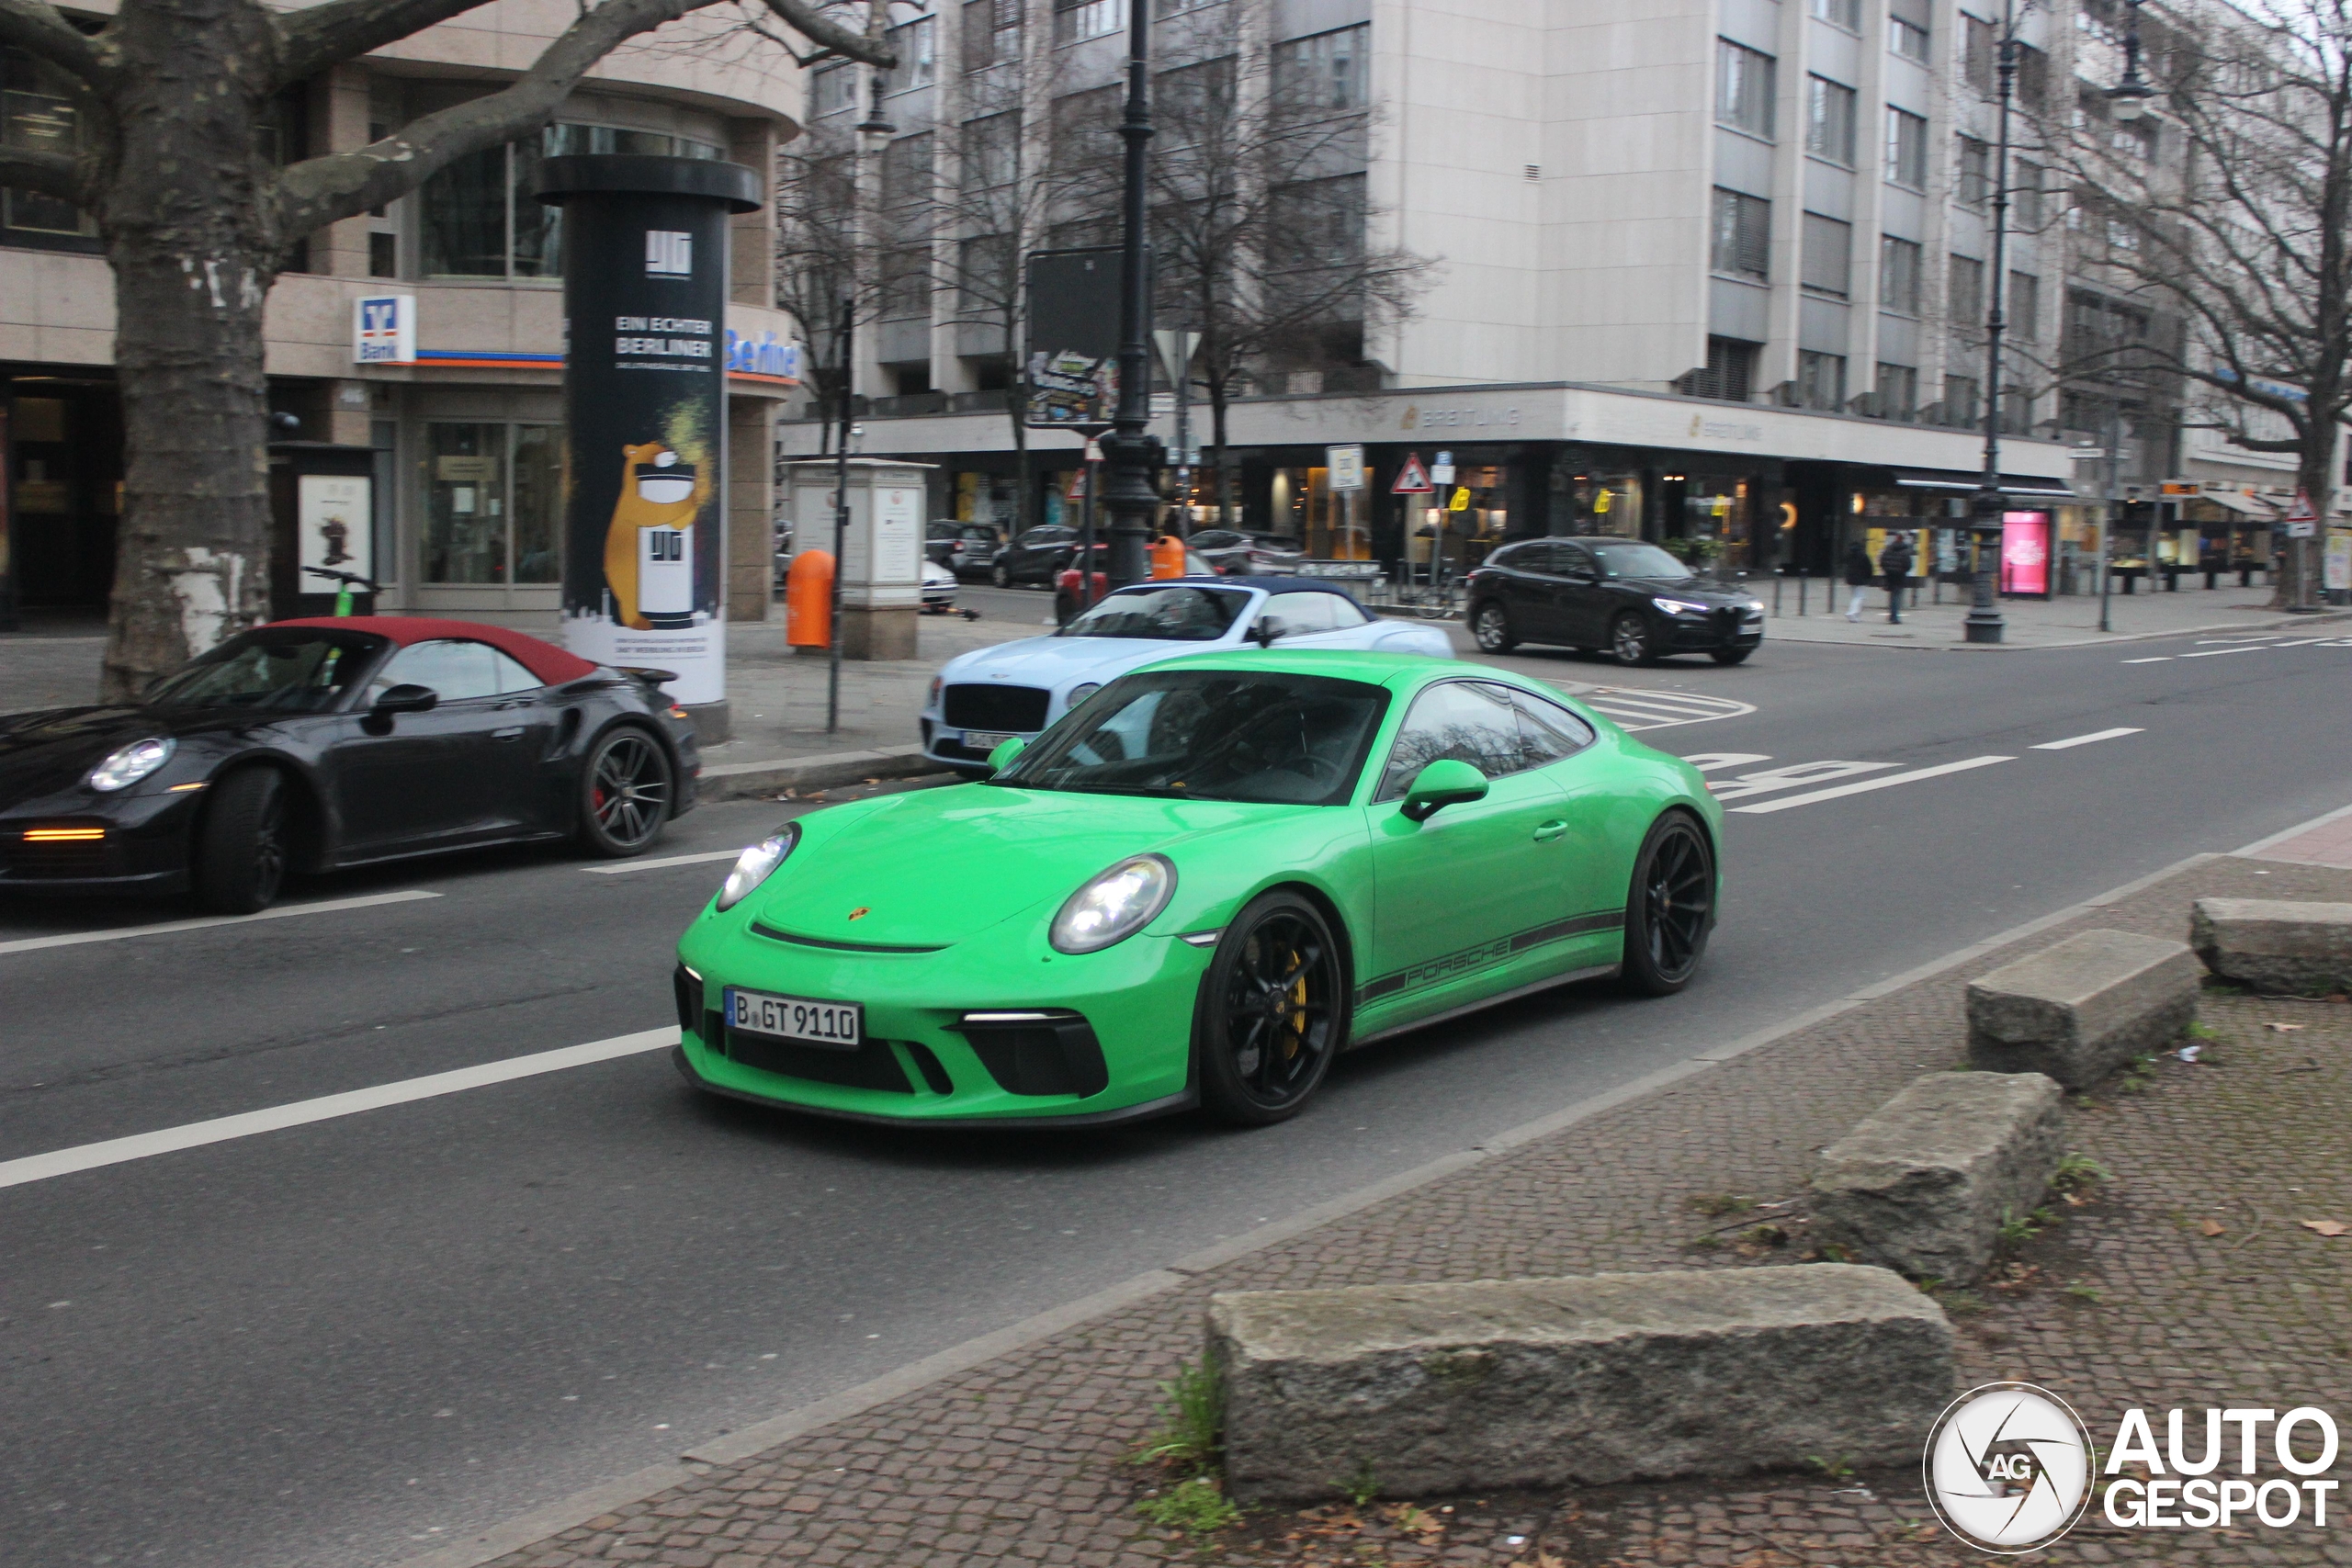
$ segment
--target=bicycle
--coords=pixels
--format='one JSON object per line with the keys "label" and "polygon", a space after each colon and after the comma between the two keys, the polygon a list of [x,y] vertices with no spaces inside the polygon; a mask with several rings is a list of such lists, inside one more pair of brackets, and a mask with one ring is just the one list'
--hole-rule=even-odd
{"label": "bicycle", "polygon": [[354,587],[363,589],[371,595],[371,604],[368,614],[373,615],[372,596],[381,592],[380,584],[362,575],[317,567],[304,567],[304,572],[333,580],[338,583],[332,614],[337,618],[354,615]]}

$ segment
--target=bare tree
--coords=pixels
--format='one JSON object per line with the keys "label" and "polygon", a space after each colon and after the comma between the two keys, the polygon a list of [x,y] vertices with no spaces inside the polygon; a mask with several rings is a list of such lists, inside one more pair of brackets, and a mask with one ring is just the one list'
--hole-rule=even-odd
{"label": "bare tree", "polygon": [[[106,23],[87,31],[46,0],[0,0],[0,39],[46,62],[67,78],[90,136],[79,153],[0,150],[0,184],[69,200],[92,214],[114,275],[128,476],[102,689],[119,698],[266,614],[268,547],[263,306],[288,248],[322,227],[400,197],[456,160],[542,129],[584,73],[622,43],[722,0],[582,0],[575,18],[521,75],[501,90],[418,119],[365,148],[275,165],[259,135],[277,94],[345,62],[477,8],[488,0],[327,0],[289,13],[254,0],[126,0]],[[884,45],[828,16],[842,0],[759,0],[775,37],[880,64],[892,60]]]}
{"label": "bare tree", "polygon": [[[836,138],[813,135],[779,158],[775,210],[777,237],[776,304],[796,321],[808,354],[807,377],[820,414],[834,408],[853,372],[844,362],[842,325],[845,308],[859,327],[874,320],[879,304],[871,267],[863,254],[858,216],[861,207],[854,152]],[[820,451],[830,449],[834,420],[820,418]]]}
{"label": "bare tree", "polygon": [[[2115,118],[2105,96],[2086,92],[2062,144],[2082,253],[2143,308],[2180,317],[2186,330],[2132,344],[2132,355],[2202,389],[2196,405],[2231,443],[2247,451],[2293,454],[2299,485],[2324,514],[2332,502],[2338,429],[2352,403],[2352,0],[2273,0],[2243,9],[2218,4],[2182,6],[2143,23],[2154,115],[2130,123]],[[2299,603],[2315,582],[2316,540],[2295,541],[2278,585],[2279,604]]]}

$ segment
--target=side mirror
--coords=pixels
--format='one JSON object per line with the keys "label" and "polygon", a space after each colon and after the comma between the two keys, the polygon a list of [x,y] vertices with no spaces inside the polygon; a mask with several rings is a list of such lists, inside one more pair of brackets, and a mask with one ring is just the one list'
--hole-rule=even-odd
{"label": "side mirror", "polygon": [[1485,798],[1489,789],[1487,778],[1470,763],[1453,759],[1442,759],[1428,763],[1415,778],[1402,804],[1401,814],[1411,821],[1421,822],[1445,806],[1464,804]]}
{"label": "side mirror", "polygon": [[369,710],[372,715],[379,716],[425,712],[436,706],[439,700],[437,692],[428,687],[414,683],[401,683],[390,687],[379,695]]}
{"label": "side mirror", "polygon": [[1269,648],[1279,638],[1290,633],[1287,624],[1281,616],[1261,614],[1253,625],[1249,635],[1262,648]]}
{"label": "side mirror", "polygon": [[1003,772],[1025,750],[1028,741],[1019,737],[1012,737],[1002,741],[991,750],[988,758],[988,764],[992,773]]}

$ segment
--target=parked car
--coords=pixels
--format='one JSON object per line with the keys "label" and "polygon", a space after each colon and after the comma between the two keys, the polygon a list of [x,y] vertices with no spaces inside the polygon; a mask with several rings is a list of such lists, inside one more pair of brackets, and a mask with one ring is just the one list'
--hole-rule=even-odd
{"label": "parked car", "polygon": [[998,551],[990,563],[989,575],[995,586],[1004,588],[1019,583],[1049,584],[1076,550],[1078,530],[1069,526],[1051,525],[1031,528],[1013,537]]}
{"label": "parked car", "polygon": [[926,613],[947,614],[953,612],[956,594],[960,585],[956,575],[945,567],[934,560],[926,559],[922,564],[922,607]]}
{"label": "parked car", "polygon": [[1603,651],[1622,665],[1645,665],[1671,653],[1704,651],[1724,665],[1747,660],[1764,637],[1762,603],[1743,589],[1697,576],[1682,562],[1656,545],[1617,537],[1587,536],[1526,540],[1497,548],[1466,580],[1465,621],[1482,651],[1500,654],[1523,642],[1563,645],[1587,651]]}
{"label": "parked car", "polygon": [[1224,529],[1195,531],[1187,542],[1221,575],[1254,575],[1277,574],[1295,570],[1306,556],[1296,541],[1280,536]]}
{"label": "parked car", "polygon": [[211,909],[249,914],[276,901],[288,877],[464,847],[571,836],[596,856],[635,856],[693,803],[700,764],[693,720],[661,691],[668,671],[605,668],[526,634],[477,623],[413,616],[283,620],[240,634],[164,678],[139,702],[20,713],[0,719],[0,892],[193,893]]}
{"label": "parked car", "polygon": [[1225,649],[1343,649],[1452,658],[1452,644],[1442,630],[1428,623],[1374,619],[1341,589],[1292,578],[1240,579],[1213,578],[1149,581],[1118,590],[1052,634],[975,649],[948,662],[933,683],[919,726],[925,755],[961,772],[978,776],[995,747],[1010,737],[1034,738],[1104,682],[1135,669],[1189,653]]}
{"label": "parked car", "polygon": [[960,577],[988,574],[1001,546],[1000,533],[992,525],[936,519],[927,525],[926,553],[929,558]]}
{"label": "parked car", "polygon": [[[1080,609],[1080,575],[1074,548],[1071,562],[1057,575],[1055,585],[1055,620],[1057,625],[1066,625]],[[1088,603],[1098,601],[1109,592],[1110,585],[1107,569],[1108,544],[1104,542],[1094,546],[1093,592]],[[1190,578],[1213,578],[1219,575],[1196,551],[1186,549],[1184,576]]]}
{"label": "parked car", "polygon": [[772,533],[773,570],[773,584],[779,589],[786,585],[793,552],[794,528],[790,522],[779,521],[774,524]]}
{"label": "parked car", "polygon": [[[1633,740],[1606,718],[1532,678],[1451,660],[1309,651],[1285,637],[1271,649],[1232,646],[1125,673],[1025,750],[1008,742],[989,782],[879,795],[814,810],[750,848],[676,944],[674,1066],[699,1091],[853,1121],[951,1127],[1089,1126],[1200,1108],[1223,1122],[1262,1127],[1297,1113],[1351,1044],[1544,987],[1614,975],[1626,990],[1657,998],[1684,989],[1700,968],[1717,915],[1723,811],[1692,765]],[[1122,592],[1099,609],[1166,627],[1240,624],[1269,592],[1185,583]],[[1449,1072],[1479,1074],[1475,1047],[1452,1052]],[[1342,600],[1328,591],[1270,596]]]}

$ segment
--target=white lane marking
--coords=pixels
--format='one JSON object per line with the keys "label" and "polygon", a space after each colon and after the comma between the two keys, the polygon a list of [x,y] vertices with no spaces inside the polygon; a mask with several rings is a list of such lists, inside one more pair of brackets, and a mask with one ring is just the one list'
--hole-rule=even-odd
{"label": "white lane marking", "polygon": [[1702,773],[1728,768],[1771,761],[1768,754],[1726,753],[1702,753],[1689,754],[1683,760]]}
{"label": "white lane marking", "polygon": [[1871,779],[1762,803],[1732,807],[1736,812],[1755,814],[1770,813],[2014,761],[2009,756],[1991,755]]}
{"label": "white lane marking", "polygon": [[1688,693],[1600,687],[1571,694],[1631,731],[1676,727],[1744,716],[1756,712],[1754,705],[1737,700]]}
{"label": "white lane marking", "polygon": [[2121,664],[2143,664],[2165,661],[2170,661],[2175,656],[2157,656],[2120,660]]}
{"label": "white lane marking", "polygon": [[373,1087],[0,1162],[0,1188],[9,1187],[574,1067],[669,1046],[678,1042],[679,1031],[673,1025]]}
{"label": "white lane marking", "polygon": [[97,931],[66,933],[0,942],[0,954],[223,927],[270,919],[319,914],[439,897],[443,895],[421,889],[277,907],[251,915],[207,917]]}
{"label": "white lane marking", "polygon": [[2329,644],[2335,639],[2322,638],[2305,638],[2276,643],[2270,646],[2280,649],[2284,649]]}
{"label": "white lane marking", "polygon": [[2182,659],[2193,659],[2267,650],[2267,648],[2250,647],[2233,647],[2229,648],[2216,649],[2177,656]]}
{"label": "white lane marking", "polygon": [[1740,775],[1734,780],[1708,785],[1717,800],[1725,801],[1812,784],[1825,784],[1834,780],[1895,768],[1896,763],[1842,761],[1826,761],[1797,764]]}
{"label": "white lane marking", "polygon": [[588,873],[601,874],[617,874],[738,858],[742,852],[740,847],[700,852],[647,860],[639,860],[582,867]]}
{"label": "white lane marking", "polygon": [[2145,732],[2140,728],[2115,728],[2099,731],[2034,745],[2030,749],[2059,750]]}

